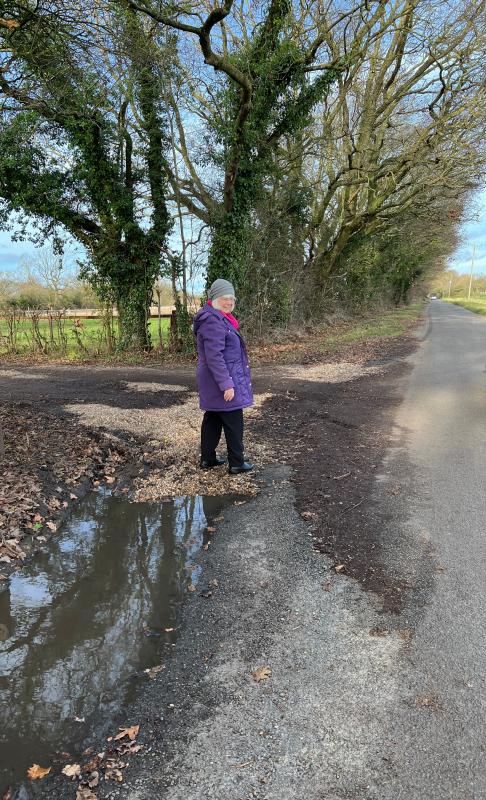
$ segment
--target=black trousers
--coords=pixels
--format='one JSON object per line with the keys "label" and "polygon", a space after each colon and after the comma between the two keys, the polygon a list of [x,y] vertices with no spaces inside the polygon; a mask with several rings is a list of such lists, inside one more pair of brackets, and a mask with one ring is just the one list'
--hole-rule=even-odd
{"label": "black trousers", "polygon": [[224,412],[205,411],[201,428],[201,460],[210,462],[215,460],[216,454],[216,449],[219,443],[223,429],[227,446],[229,466],[241,466],[244,461],[243,432],[243,409]]}

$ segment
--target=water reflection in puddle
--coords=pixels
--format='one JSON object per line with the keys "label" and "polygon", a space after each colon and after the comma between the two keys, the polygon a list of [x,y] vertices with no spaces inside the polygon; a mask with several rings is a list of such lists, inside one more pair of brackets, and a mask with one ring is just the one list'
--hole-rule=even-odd
{"label": "water reflection in puddle", "polygon": [[94,730],[111,731],[113,718],[140,682],[129,679],[162,662],[171,650],[178,631],[166,632],[165,628],[177,628],[181,603],[191,583],[197,583],[199,568],[193,561],[202,545],[205,527],[233,498],[183,497],[163,504],[131,503],[101,494],[93,494],[80,504],[58,537],[21,572],[12,576],[9,588],[0,595],[0,790],[25,778],[27,768],[34,762],[49,766],[56,750],[68,751],[74,757],[88,744]]}

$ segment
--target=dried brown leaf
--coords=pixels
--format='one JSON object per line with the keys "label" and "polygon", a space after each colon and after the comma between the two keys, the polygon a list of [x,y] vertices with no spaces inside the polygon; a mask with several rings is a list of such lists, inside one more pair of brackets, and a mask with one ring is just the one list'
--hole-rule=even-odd
{"label": "dried brown leaf", "polygon": [[105,771],[105,780],[113,780],[120,783],[123,781],[123,774],[119,769],[115,768],[107,768]]}
{"label": "dried brown leaf", "polygon": [[267,666],[261,666],[251,673],[253,680],[257,682],[260,682],[267,679],[272,673],[271,669]]}
{"label": "dried brown leaf", "polygon": [[85,786],[78,787],[75,800],[97,800],[96,796],[91,790],[91,789]]}
{"label": "dried brown leaf", "polygon": [[93,771],[88,777],[88,785],[91,789],[97,787],[99,783],[99,772],[97,771]]}
{"label": "dried brown leaf", "polygon": [[145,669],[144,671],[148,676],[149,678],[153,679],[157,674],[165,669],[164,665],[157,665],[153,667]]}
{"label": "dried brown leaf", "polygon": [[66,775],[68,777],[75,777],[81,774],[81,768],[79,764],[70,764],[65,766],[62,770],[62,774]]}
{"label": "dried brown leaf", "polygon": [[127,728],[120,728],[120,732],[114,737],[114,740],[117,741],[127,736],[132,742],[136,737],[139,731],[139,725],[135,725]]}
{"label": "dried brown leaf", "polygon": [[34,763],[27,771],[27,775],[31,780],[42,779],[51,772],[51,767],[47,768],[42,767],[39,765]]}
{"label": "dried brown leaf", "polygon": [[90,773],[96,770],[100,764],[102,759],[97,755],[96,755],[88,762],[82,767],[83,772],[88,772]]}

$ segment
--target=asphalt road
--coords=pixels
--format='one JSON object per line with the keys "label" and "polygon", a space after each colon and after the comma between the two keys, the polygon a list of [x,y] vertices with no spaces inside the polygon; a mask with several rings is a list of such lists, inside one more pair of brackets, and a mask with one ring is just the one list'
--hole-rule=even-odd
{"label": "asphalt road", "polygon": [[[394,758],[396,777],[383,786],[379,798],[418,800],[479,800],[486,797],[486,507],[485,494],[486,454],[486,319],[453,305],[433,300],[428,309],[428,333],[416,354],[403,403],[396,419],[396,446],[387,458],[383,485],[396,483],[403,488],[399,513],[395,515],[401,539],[421,543],[432,558],[434,578],[408,611],[413,634],[407,655],[397,667],[401,698],[415,695],[416,708],[404,706],[390,723],[390,735],[396,743]],[[410,575],[413,584],[414,564],[411,558]]]}

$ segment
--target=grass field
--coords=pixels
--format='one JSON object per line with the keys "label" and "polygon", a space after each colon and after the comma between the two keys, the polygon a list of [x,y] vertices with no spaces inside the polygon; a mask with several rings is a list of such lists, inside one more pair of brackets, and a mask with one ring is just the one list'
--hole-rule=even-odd
{"label": "grass field", "polygon": [[[75,333],[74,320],[64,320],[63,327],[67,342],[66,348],[62,347],[59,334],[54,323],[54,343],[50,343],[50,334],[48,320],[39,321],[39,333],[47,343],[47,351],[54,356],[61,354],[68,358],[76,359],[91,354],[95,355],[106,350],[106,340],[101,321],[97,319],[83,319],[77,328],[80,344]],[[29,352],[39,352],[39,348],[34,341],[31,321],[22,320],[17,323],[17,330],[16,349],[19,355],[23,355]],[[8,325],[5,319],[0,319],[0,355],[9,353],[8,334]],[[149,324],[152,340],[155,346],[159,343],[158,330],[158,319],[151,319]],[[169,318],[163,318],[161,322],[163,341],[167,340],[169,325]],[[117,326],[115,321],[114,330],[116,335]]]}
{"label": "grass field", "polygon": [[[286,341],[269,345],[265,342],[251,345],[252,358],[263,363],[267,360],[285,363],[299,358],[299,353],[311,349],[317,354],[337,351],[341,347],[373,339],[398,337],[417,321],[425,304],[419,302],[405,307],[366,314],[362,317],[345,319],[316,329],[309,339],[295,339],[290,331]],[[9,351],[5,337],[8,328],[5,320],[0,320],[0,355],[8,360],[47,361],[96,361],[114,363],[136,364],[147,360],[147,354],[127,353],[108,353],[102,325],[100,320],[83,320],[82,326],[78,328],[81,344],[75,338],[73,321],[67,321],[64,326],[68,345],[64,348],[49,345],[45,353],[33,342],[30,322],[21,322],[15,352]],[[158,319],[150,319],[150,327],[153,345],[158,348]],[[49,328],[46,320],[40,323],[40,334],[49,342]],[[162,319],[163,343],[168,339],[169,319]],[[157,349],[150,354],[151,361],[161,360]],[[164,352],[163,359],[168,357]],[[182,356],[177,354],[179,361]]]}
{"label": "grass field", "polygon": [[486,315],[486,297],[481,297],[479,298],[473,298],[469,299],[465,298],[442,298],[446,301],[481,315]]}

